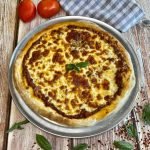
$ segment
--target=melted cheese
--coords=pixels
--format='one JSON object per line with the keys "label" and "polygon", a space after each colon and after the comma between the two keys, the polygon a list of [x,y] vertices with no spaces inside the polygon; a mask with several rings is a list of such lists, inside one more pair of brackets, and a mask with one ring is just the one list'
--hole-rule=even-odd
{"label": "melted cheese", "polygon": [[[92,112],[98,108],[99,106],[106,105],[107,101],[106,96],[113,97],[119,88],[115,80],[117,69],[116,63],[119,59],[112,46],[104,39],[92,30],[89,30],[85,28],[80,28],[70,29],[67,25],[63,24],[62,26],[58,27],[53,26],[41,35],[38,42],[34,43],[29,50],[29,54],[28,58],[24,62],[31,77],[33,82],[36,86],[40,88],[41,93],[48,97],[48,102],[53,104],[56,108],[60,110],[64,113],[68,115],[73,115],[80,114],[81,110],[85,110],[88,112]],[[89,65],[78,72],[74,71],[66,72],[66,64],[73,64],[85,61],[89,61]],[[85,86],[80,83],[78,77],[81,77],[81,83],[83,78],[89,86],[85,85]],[[77,83],[74,83],[74,74],[77,78]],[[124,75],[124,80],[129,77]],[[78,33],[78,35],[75,34]]]}

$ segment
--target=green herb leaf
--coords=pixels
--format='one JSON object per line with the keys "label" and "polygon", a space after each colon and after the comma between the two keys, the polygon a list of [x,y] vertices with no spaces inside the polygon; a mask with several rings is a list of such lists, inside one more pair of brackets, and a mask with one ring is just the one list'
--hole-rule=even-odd
{"label": "green herb leaf", "polygon": [[74,69],[75,65],[73,64],[67,64],[66,67],[67,71],[72,70]]}
{"label": "green herb leaf", "polygon": [[146,104],[143,109],[142,116],[142,120],[143,118],[144,123],[150,125],[150,104]]}
{"label": "green herb leaf", "polygon": [[128,142],[124,141],[114,141],[114,143],[113,143],[116,148],[119,148],[119,150],[133,150],[133,145]]}
{"label": "green herb leaf", "polygon": [[66,65],[66,69],[67,71],[71,70],[75,70],[79,72],[80,71],[78,67],[74,64],[68,64]]}
{"label": "green herb leaf", "polygon": [[71,64],[66,64],[66,69],[67,71],[71,70],[75,70],[79,72],[80,70],[80,68],[84,68],[88,66],[88,62],[79,62],[81,63]]}
{"label": "green herb leaf", "polygon": [[81,63],[77,63],[76,66],[80,68],[84,68],[88,66],[88,62],[79,62]]}
{"label": "green herb leaf", "polygon": [[74,150],[85,150],[89,147],[88,146],[86,143],[83,143],[79,144],[72,149]]}
{"label": "green herb leaf", "polygon": [[43,136],[38,134],[36,134],[36,140],[39,146],[44,150],[52,150],[52,147],[48,140]]}
{"label": "green herb leaf", "polygon": [[16,129],[19,130],[25,129],[20,125],[23,125],[29,123],[29,122],[26,118],[26,120],[20,122],[14,123],[10,129],[6,131],[8,132],[7,133],[12,131]]}
{"label": "green herb leaf", "polygon": [[138,134],[137,135],[137,131],[133,124],[129,124],[125,126],[128,136],[135,138],[136,138]]}

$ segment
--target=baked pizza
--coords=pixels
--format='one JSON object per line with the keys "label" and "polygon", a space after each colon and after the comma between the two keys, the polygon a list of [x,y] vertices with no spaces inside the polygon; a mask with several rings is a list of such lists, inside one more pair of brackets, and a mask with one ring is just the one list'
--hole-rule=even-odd
{"label": "baked pizza", "polygon": [[134,72],[130,56],[126,50],[116,38],[93,23],[81,21],[73,21],[69,22],[65,22],[52,25],[32,37],[22,50],[15,61],[14,72],[14,76],[15,86],[22,98],[31,109],[40,115],[48,119],[57,123],[72,126],[90,126],[101,120],[109,114],[116,112],[117,108],[123,104],[132,90],[135,84],[135,79]]}

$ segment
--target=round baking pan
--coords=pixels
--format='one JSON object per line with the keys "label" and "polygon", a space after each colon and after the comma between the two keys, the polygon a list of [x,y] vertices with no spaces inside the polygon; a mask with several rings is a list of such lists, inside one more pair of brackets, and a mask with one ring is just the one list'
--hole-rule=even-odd
{"label": "round baking pan", "polygon": [[[95,19],[86,17],[76,16],[65,16],[67,17],[62,17],[50,20],[43,23],[38,26],[28,33],[19,43],[13,53],[10,61],[9,68],[9,72],[8,76],[9,80],[9,86],[11,94],[13,98],[13,100],[17,107],[24,116],[32,123],[36,126],[43,130],[52,134],[57,135],[64,137],[79,138],[87,137],[96,135],[111,129],[112,128],[118,124],[132,109],[136,100],[136,97],[139,90],[140,78],[140,66],[138,60],[138,59],[134,50],[130,45],[121,35],[118,31],[109,25],[105,23]],[[131,58],[133,66],[136,79],[134,88],[133,89],[125,103],[119,109],[116,113],[112,113],[92,126],[86,127],[73,127],[65,126],[49,120],[37,114],[26,105],[26,104],[19,94],[16,88],[15,87],[13,77],[13,69],[15,61],[18,55],[29,40],[37,33],[51,25],[62,22],[66,22],[64,21],[88,21],[92,22],[96,24],[112,35],[117,38],[128,52]]]}

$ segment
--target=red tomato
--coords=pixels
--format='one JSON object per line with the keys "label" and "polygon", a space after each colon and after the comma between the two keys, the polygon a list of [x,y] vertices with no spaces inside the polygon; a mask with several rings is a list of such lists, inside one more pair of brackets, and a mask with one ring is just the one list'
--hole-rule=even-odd
{"label": "red tomato", "polygon": [[36,14],[36,8],[34,4],[31,0],[23,0],[19,3],[18,8],[18,14],[20,19],[24,22],[28,22],[32,20],[32,18],[33,20]]}
{"label": "red tomato", "polygon": [[48,18],[53,16],[59,12],[60,8],[60,6],[57,0],[42,0],[38,3],[37,10],[39,15],[44,18]]}

